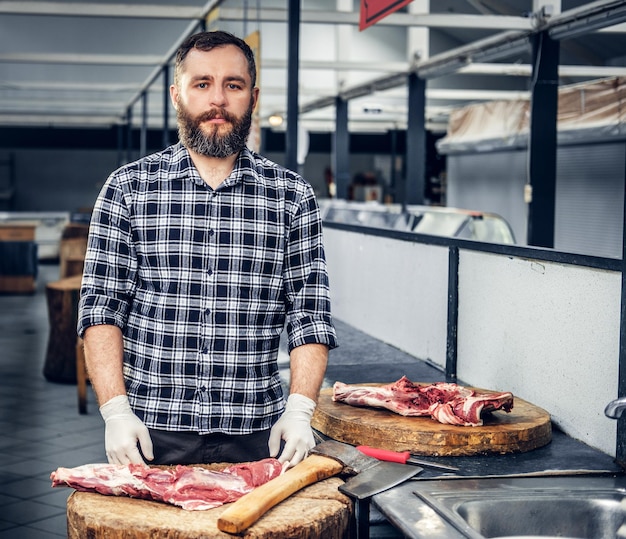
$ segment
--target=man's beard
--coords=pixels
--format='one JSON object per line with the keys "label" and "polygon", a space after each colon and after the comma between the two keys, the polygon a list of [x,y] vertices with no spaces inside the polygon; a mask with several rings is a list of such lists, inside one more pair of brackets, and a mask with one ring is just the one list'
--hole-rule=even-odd
{"label": "man's beard", "polygon": [[[193,118],[183,104],[179,102],[177,110],[178,129],[179,139],[188,149],[205,156],[211,157],[224,158],[238,153],[245,147],[251,126],[253,107],[251,103],[247,111],[239,118],[222,109],[216,109],[205,112]],[[232,126],[231,130],[223,135],[219,133],[219,126],[210,126],[211,132],[207,133],[202,130],[202,123],[213,119],[218,116],[222,118]]]}

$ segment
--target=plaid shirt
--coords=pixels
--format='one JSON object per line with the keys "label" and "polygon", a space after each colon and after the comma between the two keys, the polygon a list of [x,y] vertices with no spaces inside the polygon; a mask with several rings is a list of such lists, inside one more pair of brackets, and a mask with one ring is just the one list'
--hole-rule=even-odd
{"label": "plaid shirt", "polygon": [[122,328],[125,343],[124,372],[129,399],[134,410],[149,428],[206,433],[244,434],[271,427],[285,407],[277,362],[280,335],[287,321],[289,349],[312,342],[336,347],[336,337],[331,318],[328,282],[319,212],[311,186],[299,176],[246,149],[242,151],[230,176],[214,191],[199,176],[186,149],[179,144],[118,169],[108,178],[93,210],[79,309],[78,331],[81,336],[90,325],[112,324]]}

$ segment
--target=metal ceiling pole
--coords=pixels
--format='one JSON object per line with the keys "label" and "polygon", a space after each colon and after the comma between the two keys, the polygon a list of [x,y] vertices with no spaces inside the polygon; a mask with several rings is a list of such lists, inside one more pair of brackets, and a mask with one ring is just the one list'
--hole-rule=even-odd
{"label": "metal ceiling pole", "polygon": [[170,84],[169,79],[169,64],[163,65],[163,83],[164,87],[163,96],[163,117],[162,140],[162,145],[164,149],[169,145],[169,104],[170,106],[169,88]]}
{"label": "metal ceiling pole", "polygon": [[286,149],[286,167],[291,170],[298,171],[297,153],[298,143],[298,117],[299,113],[298,98],[299,76],[299,62],[300,4],[301,0],[289,0],[288,21],[288,41],[287,106]]}
{"label": "metal ceiling pole", "polygon": [[409,73],[408,78],[408,120],[406,138],[406,162],[404,200],[405,204],[424,204],[426,161],[426,133],[425,129],[426,87],[426,81],[422,79],[415,73]]}
{"label": "metal ceiling pole", "polygon": [[527,240],[529,245],[550,248],[554,248],[556,180],[557,130],[559,41],[554,40],[544,31],[534,35],[531,39],[532,46],[533,66],[531,85],[530,123],[529,144],[528,148],[530,197],[527,230]]}
{"label": "metal ceiling pole", "polygon": [[126,128],[127,132],[126,147],[126,162],[128,163],[132,161],[132,106],[127,107],[126,120]]}
{"label": "metal ceiling pole", "polygon": [[142,96],[142,118],[140,134],[140,151],[139,153],[140,157],[147,155],[147,145],[148,111],[148,92],[149,91],[145,90]]}
{"label": "metal ceiling pole", "polygon": [[123,154],[124,156],[124,126],[122,123],[118,123],[117,128],[117,166],[119,167],[124,164]]}
{"label": "metal ceiling pole", "polygon": [[336,198],[346,200],[348,197],[348,188],[350,181],[349,139],[348,126],[348,101],[338,97],[335,99],[336,119],[335,130],[332,137],[333,145],[333,155],[332,156],[336,187]]}

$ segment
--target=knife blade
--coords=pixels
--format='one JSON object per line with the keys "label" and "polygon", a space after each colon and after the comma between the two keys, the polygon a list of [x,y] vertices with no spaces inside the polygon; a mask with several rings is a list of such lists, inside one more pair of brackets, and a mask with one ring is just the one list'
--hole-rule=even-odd
{"label": "knife blade", "polygon": [[391,462],[395,462],[403,464],[410,464],[446,471],[459,471],[459,468],[451,466],[430,462],[430,461],[417,458],[408,451],[400,452],[361,445],[356,447],[356,449],[369,456],[381,460]]}

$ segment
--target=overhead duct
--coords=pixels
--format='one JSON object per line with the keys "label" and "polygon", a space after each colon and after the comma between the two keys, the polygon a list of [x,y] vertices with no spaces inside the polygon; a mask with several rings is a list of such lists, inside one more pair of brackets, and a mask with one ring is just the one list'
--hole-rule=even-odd
{"label": "overhead duct", "polygon": [[545,27],[551,38],[557,40],[573,38],[585,34],[615,25],[626,21],[626,3],[621,0],[606,0],[591,3],[576,9],[569,10],[549,20]]}

